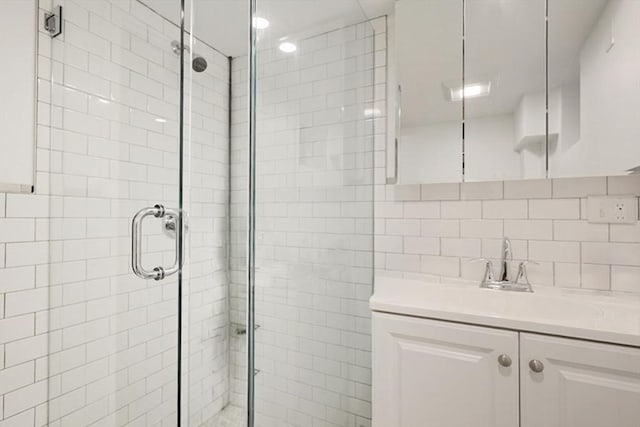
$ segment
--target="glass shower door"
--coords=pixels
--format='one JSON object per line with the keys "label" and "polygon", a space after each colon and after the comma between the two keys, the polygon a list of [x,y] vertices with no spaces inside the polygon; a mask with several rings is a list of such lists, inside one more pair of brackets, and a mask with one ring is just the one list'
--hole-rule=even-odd
{"label": "glass shower door", "polygon": [[230,13],[230,5],[235,10],[244,6],[244,1],[208,0],[186,2],[185,65],[185,143],[183,177],[183,205],[188,218],[188,235],[182,286],[182,334],[183,338],[181,368],[183,386],[181,400],[183,426],[228,427],[227,421],[234,408],[230,408],[230,383],[229,379],[231,336],[236,332],[229,319],[229,283],[231,278],[228,272],[230,127],[231,89],[231,63],[229,55],[221,41],[227,41],[232,37],[220,29],[231,28],[242,33],[247,21],[247,16]]}
{"label": "glass shower door", "polygon": [[153,2],[109,0],[91,1],[64,0],[54,3],[63,5],[63,34],[54,39],[50,56],[51,118],[49,157],[51,216],[48,223],[50,244],[48,333],[49,345],[47,368],[38,373],[49,380],[48,425],[71,426],[176,426],[178,414],[179,316],[178,220],[180,205],[181,127],[180,11],[178,6],[169,17],[152,8]]}
{"label": "glass shower door", "polygon": [[255,0],[253,23],[265,18],[271,26],[256,30],[252,56],[237,61],[238,68],[251,73],[250,92],[254,100],[244,104],[256,109],[249,115],[250,143],[248,167],[240,161],[233,165],[239,173],[248,169],[250,222],[249,239],[249,278],[247,289],[249,327],[249,384],[250,426],[305,426],[370,427],[370,316],[368,304],[373,282],[373,246],[374,128],[384,133],[384,85],[376,88],[375,67],[384,67],[385,54],[381,42],[385,40],[385,18],[371,21],[365,16],[358,1],[332,0],[301,2]]}

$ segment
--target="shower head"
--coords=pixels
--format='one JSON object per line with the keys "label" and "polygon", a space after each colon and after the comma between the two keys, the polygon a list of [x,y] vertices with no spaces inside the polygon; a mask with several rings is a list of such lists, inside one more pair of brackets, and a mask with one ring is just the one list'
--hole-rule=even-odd
{"label": "shower head", "polygon": [[[201,56],[197,54],[193,54],[192,66],[193,70],[199,73],[205,71],[208,65],[207,61]],[[175,40],[171,42],[172,51],[177,55],[180,55],[180,51],[181,51],[179,42]],[[184,50],[191,53],[191,49],[190,49],[189,45],[184,45]]]}
{"label": "shower head", "polygon": [[208,65],[206,59],[198,55],[197,55],[193,58],[192,63],[192,67],[194,71],[199,73],[205,71]]}

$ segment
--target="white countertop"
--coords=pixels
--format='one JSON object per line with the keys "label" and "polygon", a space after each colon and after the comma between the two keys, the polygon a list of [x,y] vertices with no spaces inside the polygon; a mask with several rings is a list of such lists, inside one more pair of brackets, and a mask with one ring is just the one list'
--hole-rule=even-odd
{"label": "white countertop", "polygon": [[374,311],[459,322],[606,342],[640,347],[640,296],[630,294],[542,287],[534,288],[534,294],[526,293],[480,289],[477,284],[432,283],[411,279],[385,277],[376,277],[374,294],[370,300],[370,307]]}

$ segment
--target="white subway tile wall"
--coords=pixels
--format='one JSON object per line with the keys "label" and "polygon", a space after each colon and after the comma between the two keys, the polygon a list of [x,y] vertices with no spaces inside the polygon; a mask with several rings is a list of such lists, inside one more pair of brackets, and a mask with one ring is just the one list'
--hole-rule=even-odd
{"label": "white subway tile wall", "polygon": [[[178,60],[169,43],[179,37],[179,29],[135,0],[64,0],[65,34],[53,40],[41,31],[39,49],[39,106],[36,195],[0,194],[0,427],[114,425],[175,426],[177,380],[177,282],[175,277],[159,283],[135,278],[129,268],[130,219],[137,210],[161,202],[175,207],[178,193]],[[209,61],[207,72],[188,76],[187,146],[185,207],[190,217],[184,280],[185,358],[188,418],[196,426],[214,416],[228,401],[227,217],[228,181],[228,59],[197,40],[199,53]],[[172,241],[161,233],[159,221],[148,221],[144,244],[145,266],[171,264],[174,254]],[[40,0],[40,17],[53,6],[51,0]]]}
{"label": "white subway tile wall", "polygon": [[[590,224],[586,217],[587,197],[591,195],[640,195],[640,179],[636,176],[621,176],[478,183],[421,185],[394,186],[378,185],[376,204],[376,269],[379,274],[418,277],[439,281],[444,277],[474,281],[481,281],[484,265],[471,263],[471,259],[482,256],[496,261],[500,256],[500,242],[504,235],[512,240],[515,259],[536,261],[540,265],[528,265],[532,285],[619,291],[640,293],[640,225]],[[430,237],[430,241],[418,241],[419,237]],[[416,200],[416,194],[421,194],[421,201]],[[377,164],[377,172],[383,169]]]}
{"label": "white subway tile wall", "polygon": [[[384,114],[384,83],[374,84],[374,72],[385,68],[385,19],[379,19],[301,40],[296,55],[287,55],[274,48],[261,46],[259,53],[257,148],[257,229],[256,320],[261,326],[256,332],[256,396],[257,426],[370,426],[370,316],[367,302],[372,291],[373,257],[373,234],[374,123],[382,119],[370,115]],[[233,60],[232,203],[231,307],[233,323],[244,324],[245,295],[246,191],[247,179],[246,110],[247,58]],[[232,339],[232,401],[244,405],[246,385],[244,336]],[[412,242],[415,251],[430,244],[426,239]],[[397,232],[401,234],[407,224],[397,223]],[[419,227],[419,219],[412,224]]]}

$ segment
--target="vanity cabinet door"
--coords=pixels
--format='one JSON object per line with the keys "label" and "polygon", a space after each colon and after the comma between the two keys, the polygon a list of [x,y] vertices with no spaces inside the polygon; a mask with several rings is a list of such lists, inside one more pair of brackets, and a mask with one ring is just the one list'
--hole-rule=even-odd
{"label": "vanity cabinet door", "polygon": [[521,427],[638,427],[640,423],[640,349],[620,346],[522,333],[520,346],[521,354]]}
{"label": "vanity cabinet door", "polygon": [[[516,332],[380,313],[373,314],[373,427],[514,427],[518,425],[518,336]],[[501,366],[499,357],[504,365],[509,365],[507,357],[513,362],[509,367]]]}

